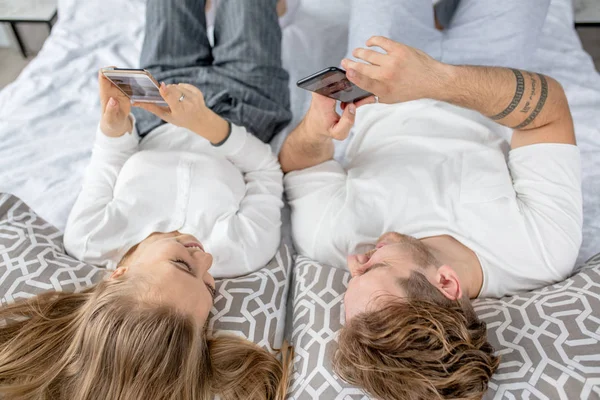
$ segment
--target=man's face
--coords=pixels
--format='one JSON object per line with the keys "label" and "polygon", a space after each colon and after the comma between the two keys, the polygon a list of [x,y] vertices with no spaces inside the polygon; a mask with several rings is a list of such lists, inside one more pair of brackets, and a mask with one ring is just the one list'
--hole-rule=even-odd
{"label": "man's face", "polygon": [[393,232],[389,232],[381,236],[378,240],[375,249],[363,254],[348,256],[347,262],[352,278],[349,283],[344,300],[347,321],[357,314],[377,309],[387,296],[400,297],[406,297],[406,293],[400,284],[400,280],[409,278],[413,270],[423,273],[434,285],[436,280],[436,267],[429,265],[418,265],[415,261],[415,252],[428,252],[427,248],[419,241],[411,237]]}

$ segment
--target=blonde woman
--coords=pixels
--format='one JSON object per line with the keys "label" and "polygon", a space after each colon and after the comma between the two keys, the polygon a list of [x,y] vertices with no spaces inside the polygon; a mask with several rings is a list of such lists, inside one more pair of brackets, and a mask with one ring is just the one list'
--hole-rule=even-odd
{"label": "blonde woman", "polygon": [[68,252],[83,261],[113,269],[103,281],[79,294],[50,293],[0,309],[0,319],[9,322],[0,328],[0,399],[60,399],[187,400],[208,399],[218,394],[222,399],[281,399],[285,396],[287,369],[270,354],[244,339],[213,335],[205,329],[215,293],[213,274],[222,277],[246,274],[262,267],[273,257],[280,242],[282,171],[266,142],[290,120],[286,73],[281,66],[281,35],[276,12],[276,0],[222,0],[216,12],[214,48],[207,43],[204,0],[148,0],[147,29],[141,64],[163,83],[160,90],[169,108],[144,105],[132,115],[129,99],[103,77],[99,77],[102,117],[83,187],[67,223],[64,242]]}

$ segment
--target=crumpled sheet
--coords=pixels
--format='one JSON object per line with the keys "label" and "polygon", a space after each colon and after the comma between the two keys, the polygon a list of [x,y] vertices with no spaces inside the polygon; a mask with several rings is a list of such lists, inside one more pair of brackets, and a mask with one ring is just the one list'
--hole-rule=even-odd
{"label": "crumpled sheet", "polygon": [[[80,188],[83,173],[88,162],[100,111],[97,93],[97,70],[102,66],[137,67],[143,37],[145,17],[143,0],[59,0],[59,20],[41,52],[25,69],[16,81],[0,92],[0,192],[12,193],[20,197],[49,222],[62,230]],[[583,158],[584,220],[584,241],[578,262],[583,261],[600,251],[600,75],[595,71],[590,57],[582,50],[578,39],[564,33],[573,28],[564,22],[564,15],[573,16],[569,0],[554,0],[547,21],[540,49],[536,55],[538,71],[556,77],[565,87],[575,120],[576,131]],[[284,137],[301,119],[308,108],[311,95],[295,86],[297,80],[327,66],[337,66],[346,53],[349,13],[347,0],[303,0],[292,24],[284,29],[283,58],[289,73],[294,120],[287,129],[274,140],[273,147],[278,150]],[[339,143],[335,156],[342,159],[346,143]]]}

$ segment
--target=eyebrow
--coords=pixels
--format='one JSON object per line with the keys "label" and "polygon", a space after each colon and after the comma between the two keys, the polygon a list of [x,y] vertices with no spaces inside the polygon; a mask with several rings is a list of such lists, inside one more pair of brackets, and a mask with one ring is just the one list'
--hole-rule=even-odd
{"label": "eyebrow", "polygon": [[363,276],[367,273],[379,268],[383,267],[387,267],[389,265],[382,263],[377,263],[375,264],[374,264],[370,267],[362,274]]}
{"label": "eyebrow", "polygon": [[[383,263],[378,263],[374,264],[370,267],[361,275],[359,276],[363,276],[367,273],[378,268],[384,267],[388,267],[388,265]],[[343,301],[345,301],[345,299],[347,292],[344,293]]]}

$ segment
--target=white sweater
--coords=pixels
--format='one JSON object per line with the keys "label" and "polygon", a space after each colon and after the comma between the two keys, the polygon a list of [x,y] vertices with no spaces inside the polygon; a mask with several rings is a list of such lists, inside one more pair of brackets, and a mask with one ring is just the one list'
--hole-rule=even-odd
{"label": "white sweater", "polygon": [[211,273],[216,277],[228,277],[246,274],[262,267],[273,257],[279,245],[283,186],[280,165],[269,147],[240,127],[233,126],[229,139],[220,147],[214,147],[206,140],[188,130],[168,124],[155,129],[141,143],[136,131],[117,138],[108,137],[98,130],[90,164],[86,172],[82,190],[69,217],[65,231],[64,242],[67,252],[85,262],[113,269],[129,249],[153,233],[177,231],[195,236],[214,257]]}
{"label": "white sweater", "polygon": [[368,105],[358,109],[354,134],[342,164],[332,160],[307,169],[290,173],[285,177],[286,193],[292,209],[292,223],[295,245],[299,252],[319,261],[345,269],[347,255],[372,249],[378,237],[385,232],[394,231],[420,238],[449,234],[475,252],[483,267],[484,281],[480,295],[497,297],[523,290],[528,290],[562,280],[572,272],[582,238],[582,207],[580,154],[576,146],[564,144],[538,144],[515,149],[506,154],[509,145],[500,136],[506,129],[477,113],[430,99],[392,105]]}

